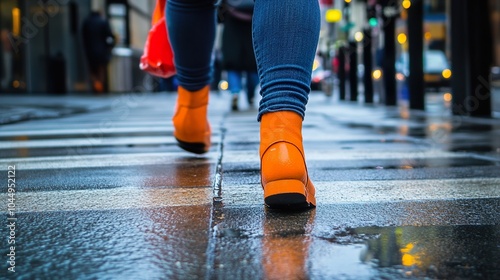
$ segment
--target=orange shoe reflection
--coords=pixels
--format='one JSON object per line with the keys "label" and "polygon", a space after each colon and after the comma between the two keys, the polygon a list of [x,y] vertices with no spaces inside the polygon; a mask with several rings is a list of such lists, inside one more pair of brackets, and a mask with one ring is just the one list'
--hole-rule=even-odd
{"label": "orange shoe reflection", "polygon": [[145,166],[144,168],[143,174],[148,174],[143,183],[143,186],[147,188],[164,187],[179,189],[184,188],[207,187],[211,187],[212,183],[212,175],[214,164],[210,159],[199,157],[185,157],[176,159],[175,162],[153,168],[149,166]]}
{"label": "orange shoe reflection", "polygon": [[308,258],[309,249],[312,239],[311,234],[314,222],[315,213],[315,209],[305,212],[288,213],[267,211],[264,223],[264,235],[262,243],[262,263],[265,279],[308,279],[308,272],[306,266]]}

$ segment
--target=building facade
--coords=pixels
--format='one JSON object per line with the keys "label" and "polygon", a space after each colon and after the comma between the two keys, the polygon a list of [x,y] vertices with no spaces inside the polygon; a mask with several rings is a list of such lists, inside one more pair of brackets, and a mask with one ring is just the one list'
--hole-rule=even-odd
{"label": "building facade", "polygon": [[[1,0],[0,8],[0,93],[53,93],[90,92],[90,87],[88,66],[86,62],[81,33],[82,23],[86,16],[93,10],[97,10],[107,17],[110,22],[117,41],[109,71],[110,81],[110,90],[122,91],[131,90],[132,84],[127,88],[113,86],[113,80],[124,79],[128,81],[140,79],[140,72],[137,68],[138,60],[150,26],[151,14],[155,4],[155,0],[18,0]],[[121,68],[120,77],[113,73],[113,68]],[[124,65],[130,69],[122,69]]]}

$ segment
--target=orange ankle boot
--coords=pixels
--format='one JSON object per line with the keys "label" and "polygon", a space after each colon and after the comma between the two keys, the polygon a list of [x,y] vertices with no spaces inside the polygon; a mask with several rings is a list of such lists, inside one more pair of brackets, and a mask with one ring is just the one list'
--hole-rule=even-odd
{"label": "orange ankle boot", "polygon": [[260,146],[261,170],[261,181],[264,191],[264,196],[265,204],[272,208],[288,208],[292,209],[296,208],[313,207],[316,205],[315,194],[315,189],[308,175],[304,154],[302,142],[302,117],[295,112],[287,111],[282,111],[263,114],[261,119],[260,130],[261,141]]}
{"label": "orange ankle boot", "polygon": [[209,95],[209,85],[197,91],[191,92],[179,86],[178,89],[178,97],[173,118],[174,132],[174,136],[178,142],[178,145],[184,150],[198,154],[206,153],[209,150],[211,142],[210,138],[211,134],[210,126],[207,119],[207,111]]}

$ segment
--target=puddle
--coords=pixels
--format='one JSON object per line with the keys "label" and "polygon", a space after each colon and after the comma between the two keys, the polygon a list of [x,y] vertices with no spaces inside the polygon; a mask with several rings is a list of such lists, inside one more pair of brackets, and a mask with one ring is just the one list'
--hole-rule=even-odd
{"label": "puddle", "polygon": [[[311,278],[331,277],[340,279],[373,278],[393,279],[408,278],[455,279],[497,279],[500,274],[500,268],[497,263],[500,258],[500,226],[452,226],[418,227],[407,226],[403,227],[396,227],[336,228],[328,232],[319,233],[318,241],[311,245]],[[322,275],[313,275],[320,272]]]}

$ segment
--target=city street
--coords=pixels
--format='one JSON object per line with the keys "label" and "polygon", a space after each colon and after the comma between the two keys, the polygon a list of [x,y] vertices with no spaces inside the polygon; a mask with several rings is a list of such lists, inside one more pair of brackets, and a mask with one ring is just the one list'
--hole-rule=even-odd
{"label": "city street", "polygon": [[426,111],[409,111],[403,106],[398,108],[339,101],[314,91],[310,96],[303,134],[308,169],[317,191],[317,208],[303,212],[282,212],[265,209],[259,173],[259,124],[256,120],[256,110],[230,111],[230,97],[227,93],[211,94],[209,110],[213,146],[207,154],[199,156],[182,151],[176,144],[171,121],[176,95],[172,93],[145,93],[99,96],[0,96],[0,167],[3,185],[0,197],[3,264],[0,273],[3,279],[500,279],[500,119],[481,119],[450,115],[440,95],[428,95]]}

